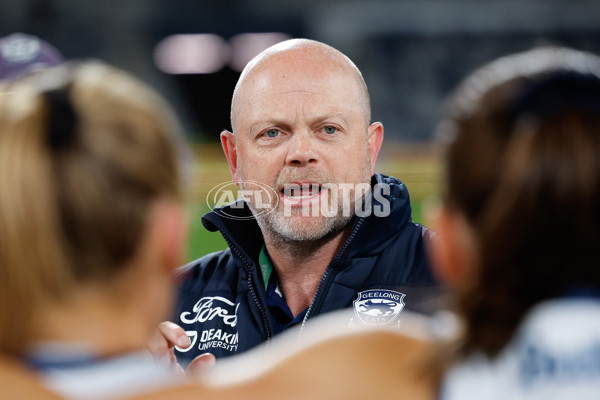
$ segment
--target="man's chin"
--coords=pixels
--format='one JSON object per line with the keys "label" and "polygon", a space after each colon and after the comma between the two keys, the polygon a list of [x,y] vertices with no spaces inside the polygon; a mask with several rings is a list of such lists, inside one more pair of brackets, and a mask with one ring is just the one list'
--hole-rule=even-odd
{"label": "man's chin", "polygon": [[268,224],[271,231],[277,236],[285,240],[292,241],[317,241],[334,236],[341,232],[348,224],[351,218],[333,218],[305,216],[282,217],[273,218]]}

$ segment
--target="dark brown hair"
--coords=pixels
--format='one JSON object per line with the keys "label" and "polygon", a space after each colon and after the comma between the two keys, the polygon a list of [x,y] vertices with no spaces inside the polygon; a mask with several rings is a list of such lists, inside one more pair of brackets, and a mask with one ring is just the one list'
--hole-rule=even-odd
{"label": "dark brown hair", "polygon": [[563,48],[542,48],[500,59],[474,73],[459,88],[449,104],[448,116],[440,126],[440,133],[448,136],[446,204],[463,215],[474,232],[477,250],[476,272],[471,283],[458,294],[458,307],[466,322],[465,350],[480,350],[493,356],[509,341],[519,323],[531,307],[544,300],[567,295],[574,290],[600,290],[600,188],[600,59],[590,54]]}

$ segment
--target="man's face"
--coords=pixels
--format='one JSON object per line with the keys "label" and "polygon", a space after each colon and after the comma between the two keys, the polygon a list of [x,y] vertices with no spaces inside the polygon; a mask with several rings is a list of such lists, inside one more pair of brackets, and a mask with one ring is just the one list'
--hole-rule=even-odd
{"label": "man's face", "polygon": [[[290,240],[317,240],[328,234],[343,229],[353,216],[355,193],[353,189],[357,183],[369,183],[379,146],[370,137],[374,131],[383,132],[380,124],[368,125],[358,85],[350,74],[338,71],[312,73],[305,71],[281,69],[277,72],[258,74],[248,84],[240,101],[234,135],[229,136],[235,143],[235,155],[227,154],[234,178],[239,180],[243,189],[254,189],[247,181],[256,181],[270,186],[277,192],[279,201],[273,200],[275,210],[258,217],[260,225],[280,237]],[[255,201],[252,197],[247,200],[257,215]]]}

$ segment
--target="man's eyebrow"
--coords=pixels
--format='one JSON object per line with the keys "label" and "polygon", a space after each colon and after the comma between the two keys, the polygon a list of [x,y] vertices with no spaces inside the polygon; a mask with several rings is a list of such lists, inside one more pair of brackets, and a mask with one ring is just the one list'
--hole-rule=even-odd
{"label": "man's eyebrow", "polygon": [[315,125],[329,120],[336,119],[341,119],[342,123],[347,125],[347,121],[345,117],[344,119],[344,114],[343,112],[339,112],[337,113],[326,113],[316,117],[310,119],[309,121],[309,125]]}
{"label": "man's eyebrow", "polygon": [[315,120],[324,120],[332,118],[336,118],[338,117],[343,119],[345,113],[341,111],[333,113],[324,113],[312,119]]}
{"label": "man's eyebrow", "polygon": [[[250,124],[249,130],[250,134],[264,127],[269,126],[280,127],[287,130],[291,130],[293,126],[291,122],[282,118],[269,118],[263,119],[257,118],[257,121]],[[344,112],[337,112],[335,113],[324,113],[308,120],[309,127],[333,119],[340,119],[344,125],[348,123],[346,118],[344,118]]]}

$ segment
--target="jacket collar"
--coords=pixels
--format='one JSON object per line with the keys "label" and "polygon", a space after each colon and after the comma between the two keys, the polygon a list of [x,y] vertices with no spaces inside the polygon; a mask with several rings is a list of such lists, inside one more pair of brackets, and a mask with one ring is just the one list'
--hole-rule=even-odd
{"label": "jacket collar", "polygon": [[[406,224],[411,221],[411,209],[408,191],[403,183],[395,178],[376,173],[371,180],[371,184],[374,189],[371,195],[373,207],[386,207],[385,201],[389,202],[389,214],[385,217],[377,216],[373,213],[365,217],[358,217],[355,221],[353,227],[353,233],[342,258],[365,257],[378,252],[385,248],[393,238],[394,234],[403,229]],[[205,228],[211,232],[220,231],[230,246],[237,248],[247,259],[256,262],[261,248],[264,242],[263,236],[257,223],[245,201],[241,199],[222,208],[216,208],[202,217],[202,222]],[[389,193],[382,195],[384,201],[380,201],[374,194],[378,187],[389,186]],[[360,247],[354,244],[360,242]]]}

